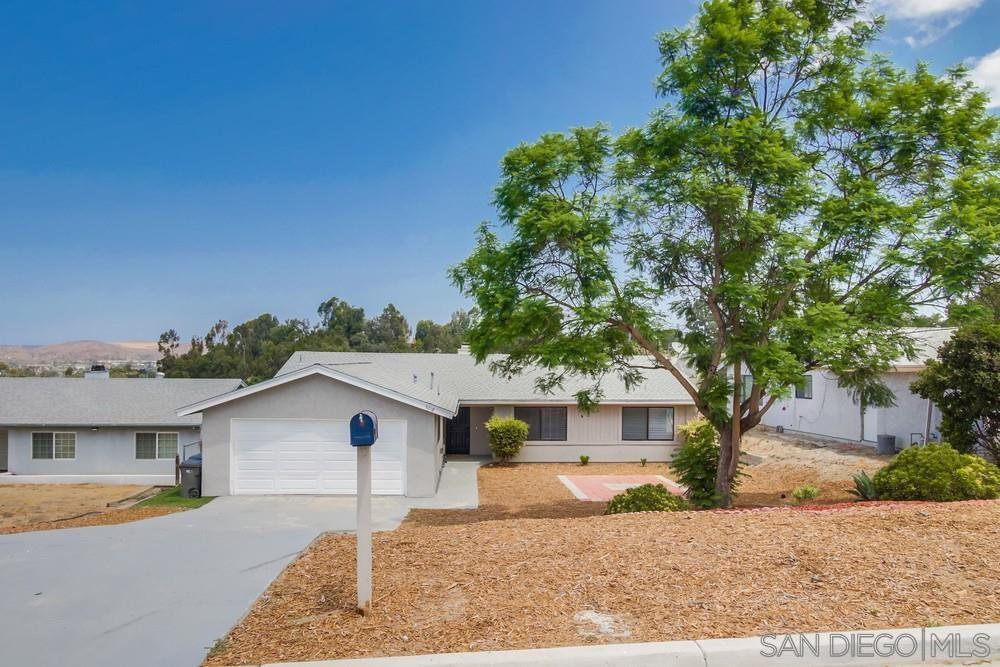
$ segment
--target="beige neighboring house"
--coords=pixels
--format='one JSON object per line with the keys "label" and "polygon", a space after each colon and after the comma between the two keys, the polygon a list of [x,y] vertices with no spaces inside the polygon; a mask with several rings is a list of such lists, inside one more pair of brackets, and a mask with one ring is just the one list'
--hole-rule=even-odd
{"label": "beige neighboring house", "polygon": [[180,417],[175,413],[178,406],[237,389],[244,384],[238,379],[111,379],[105,371],[87,373],[87,378],[0,378],[0,476],[0,482],[107,483],[173,485],[174,481],[175,456],[197,453],[200,439],[200,415]]}
{"label": "beige neighboring house", "polygon": [[487,456],[491,453],[484,423],[493,415],[514,416],[530,424],[529,439],[517,460],[535,462],[570,462],[586,454],[594,461],[666,461],[682,442],[678,427],[695,416],[693,402],[675,378],[665,371],[647,371],[647,380],[630,391],[616,378],[608,377],[602,384],[604,396],[596,412],[585,414],[577,409],[574,394],[588,383],[572,379],[552,394],[540,394],[534,385],[541,372],[529,372],[506,381],[466,354],[319,352],[296,352],[273,379],[197,402],[178,410],[179,417],[201,416],[204,494],[353,494],[355,490],[355,455],[349,444],[348,419],[361,410],[372,410],[379,418],[379,440],[373,448],[373,489],[376,494],[423,497],[435,494],[446,456]]}

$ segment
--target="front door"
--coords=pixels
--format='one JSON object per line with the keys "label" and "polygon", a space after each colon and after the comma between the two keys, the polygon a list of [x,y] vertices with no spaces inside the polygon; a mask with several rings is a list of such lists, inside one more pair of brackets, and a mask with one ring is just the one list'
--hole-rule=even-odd
{"label": "front door", "polygon": [[453,455],[468,455],[470,452],[470,409],[467,407],[461,407],[455,417],[447,422],[446,427],[446,454]]}

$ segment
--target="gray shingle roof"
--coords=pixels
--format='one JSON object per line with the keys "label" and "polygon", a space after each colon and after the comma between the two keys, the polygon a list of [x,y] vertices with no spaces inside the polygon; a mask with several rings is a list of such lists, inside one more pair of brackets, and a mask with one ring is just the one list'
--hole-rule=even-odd
{"label": "gray shingle roof", "polygon": [[[567,377],[562,388],[548,394],[538,393],[534,381],[545,373],[539,369],[530,370],[508,381],[495,375],[489,370],[489,363],[477,364],[472,356],[460,354],[331,352],[315,352],[303,351],[294,353],[275,377],[318,364],[437,405],[448,405],[453,402],[548,402],[573,403],[575,392],[591,386],[592,382],[584,378]],[[605,403],[650,402],[691,403],[691,399],[677,380],[665,370],[645,371],[645,381],[629,392],[617,377],[609,376],[602,381],[603,399]]]}
{"label": "gray shingle roof", "polygon": [[234,390],[243,383],[238,379],[146,379],[0,378],[0,426],[144,426],[197,425],[201,423],[200,415],[178,417],[175,412],[178,407]]}

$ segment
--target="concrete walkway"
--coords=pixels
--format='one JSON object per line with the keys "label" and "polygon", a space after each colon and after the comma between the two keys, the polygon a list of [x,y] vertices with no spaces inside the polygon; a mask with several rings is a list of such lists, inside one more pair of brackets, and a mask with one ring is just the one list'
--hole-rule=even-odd
{"label": "concrete walkway", "polygon": [[[209,647],[238,621],[268,584],[298,553],[324,531],[351,531],[355,526],[354,498],[306,496],[221,497],[200,509],[127,524],[0,535],[0,644],[5,665],[97,667],[180,666],[199,664]],[[410,507],[477,507],[476,461],[455,461],[446,465],[437,497],[426,499],[379,497],[373,499],[373,520],[377,531],[397,528]]]}

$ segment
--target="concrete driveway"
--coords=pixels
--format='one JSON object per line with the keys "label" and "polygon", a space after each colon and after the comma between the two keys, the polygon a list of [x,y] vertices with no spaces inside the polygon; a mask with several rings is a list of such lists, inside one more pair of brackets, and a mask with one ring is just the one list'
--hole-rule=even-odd
{"label": "concrete driveway", "polygon": [[[198,665],[215,640],[225,635],[278,573],[321,532],[354,530],[354,498],[305,496],[253,497],[221,497],[200,509],[127,524],[24,533],[0,536],[0,642],[3,664],[13,665],[97,667]],[[378,530],[395,529],[410,507],[473,507],[477,505],[475,461],[455,461],[445,468],[439,493],[432,499],[373,498],[373,519]]]}

